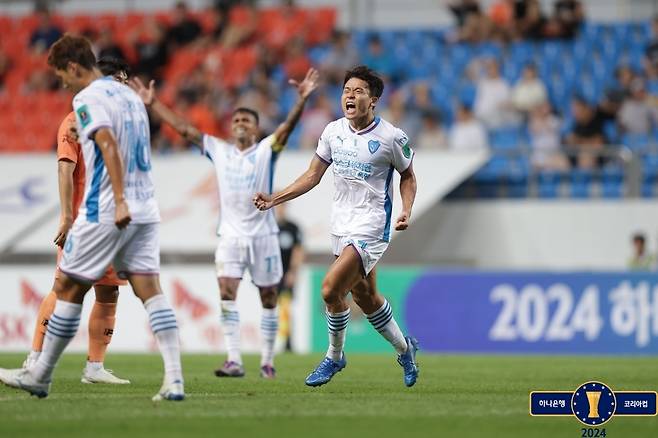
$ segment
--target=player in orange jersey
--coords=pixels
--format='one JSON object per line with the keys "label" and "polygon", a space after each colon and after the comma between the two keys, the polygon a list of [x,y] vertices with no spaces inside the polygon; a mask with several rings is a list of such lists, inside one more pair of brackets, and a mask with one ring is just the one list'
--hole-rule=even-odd
{"label": "player in orange jersey", "polygon": [[[111,371],[105,369],[103,364],[106,351],[114,330],[118,293],[118,286],[126,285],[127,281],[118,278],[113,268],[110,266],[104,276],[94,286],[96,299],[89,318],[89,340],[87,364],[84,369],[81,382],[89,383],[130,384],[129,380],[121,379],[113,375]],[[85,169],[81,146],[77,141],[77,133],[75,113],[71,112],[61,123],[58,131],[57,142],[58,176],[61,212],[60,223],[54,242],[58,248],[58,264],[66,241],[66,237],[76,217],[84,193],[85,183]],[[48,322],[55,306],[56,294],[52,290],[41,303],[32,343],[32,349],[22,366],[28,368],[36,362],[41,352]],[[106,76],[113,76],[115,80],[126,83],[128,66],[121,61],[110,59],[101,59],[98,63],[99,68]],[[56,269],[55,278],[59,277],[59,269]]]}

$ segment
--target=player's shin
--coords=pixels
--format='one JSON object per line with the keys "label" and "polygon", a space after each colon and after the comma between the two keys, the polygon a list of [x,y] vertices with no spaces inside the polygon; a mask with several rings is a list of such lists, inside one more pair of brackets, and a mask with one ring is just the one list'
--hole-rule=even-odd
{"label": "player's shin", "polygon": [[148,314],[151,328],[155,337],[164,362],[165,374],[165,381],[171,383],[177,381],[181,383],[183,382],[180,354],[179,332],[175,315],[165,296],[160,293],[144,301],[144,306]]}
{"label": "player's shin", "polygon": [[103,303],[96,301],[92,309],[89,320],[89,339],[88,362],[104,362],[105,354],[113,334],[116,318],[115,319],[117,303]]}
{"label": "player's shin", "polygon": [[329,337],[329,346],[326,357],[338,362],[341,359],[345,342],[346,335],[346,331],[350,316],[350,308],[340,313],[332,313],[327,310],[326,313]]}
{"label": "player's shin", "polygon": [[272,309],[262,308],[261,327],[261,338],[262,344],[261,367],[267,365],[273,366],[274,350],[278,329],[278,313],[276,307]]}
{"label": "player's shin", "polygon": [[42,352],[37,362],[30,370],[38,382],[50,382],[53,371],[63,351],[73,338],[77,332],[79,325],[82,308],[82,304],[73,303],[60,300],[57,299],[53,313],[48,324]]}
{"label": "player's shin", "polygon": [[398,354],[404,354],[407,349],[407,343],[403,334],[393,316],[392,308],[386,299],[383,304],[379,309],[372,313],[367,315],[367,319],[380,334],[394,347]]}
{"label": "player's shin", "polygon": [[221,320],[228,356],[227,361],[236,363],[237,364],[242,364],[242,361],[240,349],[240,323],[239,314],[236,301],[232,300],[227,300],[221,299]]}

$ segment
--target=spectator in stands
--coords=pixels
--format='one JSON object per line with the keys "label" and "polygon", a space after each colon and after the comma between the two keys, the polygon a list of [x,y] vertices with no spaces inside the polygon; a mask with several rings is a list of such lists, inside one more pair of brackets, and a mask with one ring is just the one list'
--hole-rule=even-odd
{"label": "spectator in stands", "polygon": [[168,60],[168,55],[165,35],[165,28],[153,18],[146,20],[143,27],[144,35],[139,35],[140,29],[136,29],[136,31],[130,38],[135,49],[137,62],[134,69],[136,74],[145,76],[151,78],[159,79],[161,70],[166,64]]}
{"label": "spectator in stands", "polygon": [[[300,148],[307,149],[313,150],[317,148],[318,140],[327,124],[333,120],[335,114],[332,101],[325,93],[318,93],[315,97],[310,107],[304,111],[301,121],[301,131]],[[290,145],[293,147],[297,145]]]}
{"label": "spectator in stands", "polygon": [[557,0],[554,4],[554,15],[547,24],[545,31],[546,36],[554,38],[573,39],[577,34],[585,18],[583,6],[579,0]]}
{"label": "spectator in stands", "polygon": [[363,57],[363,64],[378,72],[385,77],[385,80],[396,81],[396,67],[394,59],[392,58],[390,50],[386,50],[383,46],[381,39],[376,35],[372,35],[368,41],[367,50]]}
{"label": "spectator in stands", "polygon": [[320,68],[322,77],[326,79],[328,83],[335,85],[341,85],[346,71],[358,64],[359,60],[357,51],[351,43],[349,33],[343,31],[335,30],[332,35],[330,48],[328,52],[320,62]]}
{"label": "spectator in stands", "polygon": [[421,126],[419,132],[416,134],[414,142],[416,149],[447,149],[448,145],[448,141],[445,133],[441,125],[441,118],[438,110],[425,110],[421,116]]}
{"label": "spectator in stands", "polygon": [[178,47],[183,46],[192,42],[200,36],[202,30],[199,24],[189,13],[187,5],[184,1],[180,1],[175,4],[172,16],[172,23],[167,31],[165,39],[169,50],[173,50]]}
{"label": "spectator in stands", "polygon": [[447,5],[455,17],[458,29],[456,37],[456,41],[464,42],[477,43],[488,38],[491,28],[491,23],[485,15],[483,14],[478,0],[448,0]]}
{"label": "spectator in stands", "polygon": [[122,49],[115,41],[113,31],[109,28],[103,28],[100,32],[93,45],[94,51],[98,59],[105,58],[110,58],[122,60],[126,59],[125,55]]}
{"label": "spectator in stands", "polygon": [[594,108],[583,98],[579,97],[575,97],[572,102],[572,112],[574,119],[574,123],[572,131],[566,135],[566,144],[569,149],[569,158],[572,165],[582,169],[591,169],[604,162],[606,158],[602,155],[606,142],[604,131],[604,119],[601,113]]}
{"label": "spectator in stands", "polygon": [[62,36],[62,32],[60,28],[53,23],[50,12],[47,7],[41,7],[37,9],[36,14],[38,18],[38,24],[36,29],[32,33],[29,40],[29,47],[39,53],[45,52],[50,46]]}
{"label": "spectator in stands", "polygon": [[636,77],[636,74],[630,66],[626,64],[622,64],[617,67],[615,71],[615,78],[616,80],[615,89],[621,92],[623,97],[630,95],[630,90],[631,84]]}
{"label": "spectator in stands", "polygon": [[302,80],[310,67],[311,69],[311,63],[307,54],[307,49],[302,38],[300,37],[296,37],[287,45],[285,54],[284,69],[287,78]]}
{"label": "spectator in stands", "polygon": [[509,84],[501,77],[498,62],[494,59],[487,59],[484,63],[485,74],[477,81],[476,92],[476,98],[474,106],[474,111],[477,118],[485,124],[488,129],[497,129],[503,127],[512,125],[516,123],[516,117],[514,113],[511,98],[511,90]]}
{"label": "spectator in stands", "polygon": [[518,36],[523,38],[536,40],[544,37],[544,28],[547,21],[542,12],[540,4],[538,0],[516,0],[514,6],[514,11]]}
{"label": "spectator in stands", "polygon": [[229,24],[224,33],[221,43],[226,48],[233,48],[253,42],[258,28],[259,16],[258,11],[252,2],[243,3],[239,14],[230,14]]}
{"label": "spectator in stands", "polygon": [[637,134],[649,134],[653,126],[655,126],[658,119],[658,114],[656,108],[652,106],[647,93],[644,80],[636,77],[632,82],[630,88],[630,94],[623,102],[617,116],[618,123],[622,133]]}
{"label": "spectator in stands", "polygon": [[644,233],[639,232],[632,235],[632,240],[633,252],[627,264],[628,269],[632,271],[648,271],[655,268],[656,260],[654,255],[647,253],[646,246],[646,237]]}
{"label": "spectator in stands", "polygon": [[515,35],[515,31],[514,0],[495,0],[491,5],[489,9],[489,17],[493,25],[492,34],[490,35],[490,39],[498,40],[504,42],[508,41]]}
{"label": "spectator in stands", "polygon": [[543,104],[547,101],[548,95],[546,87],[538,76],[536,68],[533,64],[527,64],[524,69],[521,77],[514,87],[512,94],[512,100],[515,108],[525,116],[526,116],[536,108]]}
{"label": "spectator in stands", "polygon": [[531,162],[534,168],[541,170],[566,170],[568,167],[568,162],[561,149],[560,130],[560,120],[551,112],[551,108],[549,103],[545,101],[530,111],[529,125],[530,143],[532,151],[531,154]]}
{"label": "spectator in stands", "polygon": [[419,81],[413,84],[411,100],[406,110],[408,121],[405,128],[410,130],[408,131],[404,131],[416,138],[418,132],[421,128],[423,115],[431,114],[440,115],[440,110],[434,103],[430,93],[430,87],[426,81]]}
{"label": "spectator in stands", "polygon": [[452,151],[463,151],[470,152],[488,150],[489,147],[487,133],[485,127],[479,120],[474,117],[473,113],[467,106],[460,104],[457,109],[457,120],[453,125],[449,137],[449,146]]}
{"label": "spectator in stands", "polygon": [[415,119],[419,116],[412,112],[408,111],[407,100],[408,96],[406,88],[399,88],[391,93],[389,96],[388,101],[381,112],[381,117],[403,130],[411,138],[416,138],[416,131],[421,121]]}
{"label": "spectator in stands", "polygon": [[651,77],[655,77],[655,72],[658,71],[658,16],[655,16],[652,21],[652,39],[645,49],[645,67],[651,74],[648,75]]}

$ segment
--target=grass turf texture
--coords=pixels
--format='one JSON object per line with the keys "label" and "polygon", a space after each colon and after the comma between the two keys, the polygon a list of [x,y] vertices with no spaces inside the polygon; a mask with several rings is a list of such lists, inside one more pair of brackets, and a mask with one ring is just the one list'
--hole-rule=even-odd
{"label": "grass turf texture", "polygon": [[[246,356],[247,377],[240,379],[218,379],[211,373],[220,361],[216,356],[185,355],[183,359],[187,397],[183,403],[149,401],[161,384],[161,359],[155,355],[110,355],[106,363],[118,376],[131,379],[132,384],[127,386],[87,385],[79,383],[85,356],[66,354],[55,373],[56,379],[49,397],[40,401],[22,392],[0,385],[0,437],[113,437],[128,438],[141,436],[168,437],[218,436],[227,437],[382,437],[580,437],[582,425],[573,417],[538,418],[528,415],[528,397],[531,390],[572,390],[588,380],[601,380],[616,390],[658,390],[658,358],[591,357],[443,356],[418,355],[422,373],[415,387],[409,389],[403,386],[401,369],[395,362],[394,355],[349,355],[347,367],[328,384],[319,388],[305,387],[304,378],[320,359],[320,355],[308,356],[283,355],[277,358],[278,378],[274,381],[265,381],[258,376],[258,357]],[[658,417],[616,417],[604,425],[608,437],[658,437]],[[0,353],[0,367],[18,367],[25,356]]]}

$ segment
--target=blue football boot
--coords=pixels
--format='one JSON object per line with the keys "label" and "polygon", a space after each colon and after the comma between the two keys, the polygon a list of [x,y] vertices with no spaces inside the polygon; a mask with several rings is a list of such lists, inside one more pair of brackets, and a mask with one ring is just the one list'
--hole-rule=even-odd
{"label": "blue football boot", "polygon": [[407,344],[407,351],[403,354],[399,355],[397,360],[403,369],[404,382],[407,387],[413,386],[416,382],[419,372],[415,359],[418,348],[418,342],[415,338],[408,336],[405,337]]}
{"label": "blue football boot", "polygon": [[347,364],[344,352],[339,361],[335,361],[327,357],[324,358],[320,363],[306,379],[305,381],[306,385],[315,387],[316,386],[320,386],[329,382],[335,374],[342,370]]}

